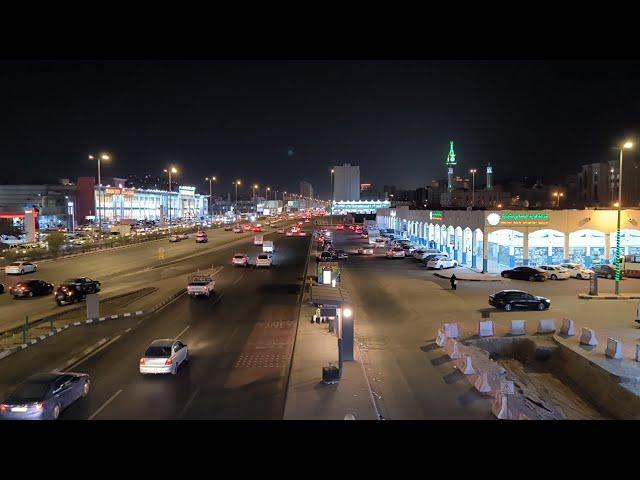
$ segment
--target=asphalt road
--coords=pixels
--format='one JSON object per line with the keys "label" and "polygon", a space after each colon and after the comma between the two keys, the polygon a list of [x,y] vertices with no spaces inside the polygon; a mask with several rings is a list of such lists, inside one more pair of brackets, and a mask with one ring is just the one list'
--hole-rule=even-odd
{"label": "asphalt road", "polygon": [[[0,383],[5,391],[30,374],[55,368],[82,350],[72,336],[82,335],[83,346],[102,338],[109,338],[104,347],[69,369],[90,374],[92,381],[91,393],[63,412],[60,419],[281,419],[284,406],[284,397],[294,339],[302,277],[309,239],[271,234],[264,238],[275,238],[274,267],[270,269],[234,268],[230,262],[233,254],[242,250],[254,259],[260,248],[252,245],[252,237],[239,245],[228,246],[198,259],[204,264],[225,265],[216,275],[216,295],[210,299],[192,299],[184,295],[150,318],[101,325],[80,327],[56,336],[39,345],[13,355],[3,361],[3,374]],[[191,360],[174,376],[141,376],[138,370],[138,360],[153,339],[177,337],[188,345]]]}

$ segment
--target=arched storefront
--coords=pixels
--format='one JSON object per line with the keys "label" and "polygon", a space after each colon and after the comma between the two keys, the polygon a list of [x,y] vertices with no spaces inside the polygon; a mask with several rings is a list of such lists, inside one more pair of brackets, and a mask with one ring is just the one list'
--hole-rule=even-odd
{"label": "arched storefront", "polygon": [[563,262],[565,258],[564,248],[565,236],[562,232],[551,229],[541,229],[529,233],[528,244],[528,256],[529,260],[528,264],[533,266],[549,264],[559,264]]}
{"label": "arched storefront", "polygon": [[582,229],[569,234],[569,260],[572,262],[582,264],[588,267],[601,264],[607,263],[605,256],[605,234],[597,230],[587,229]]}
{"label": "arched storefront", "polygon": [[[628,255],[640,255],[640,230],[628,229],[622,229],[621,231],[620,240],[621,256]],[[617,245],[616,240],[616,232],[610,233],[610,253],[609,257],[612,264],[615,260],[616,250]]]}
{"label": "arched storefront", "polygon": [[513,267],[519,264],[523,264],[524,257],[523,252],[524,238],[524,234],[520,231],[509,229],[501,229],[489,233],[488,238],[488,256],[487,267],[489,272],[497,272],[504,269]]}

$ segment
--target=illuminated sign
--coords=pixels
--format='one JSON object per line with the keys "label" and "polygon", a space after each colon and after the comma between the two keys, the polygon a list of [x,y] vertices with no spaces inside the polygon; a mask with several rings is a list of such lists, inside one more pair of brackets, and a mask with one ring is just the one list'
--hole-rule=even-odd
{"label": "illuminated sign", "polygon": [[108,195],[120,195],[122,192],[123,191],[119,188],[106,188],[105,190],[105,194]]}
{"label": "illuminated sign", "polygon": [[122,191],[122,195],[131,197],[135,195],[135,189],[126,189]]}
{"label": "illuminated sign", "polygon": [[444,216],[443,212],[441,211],[431,211],[430,214],[430,220],[437,221],[442,221]]}
{"label": "illuminated sign", "polygon": [[486,224],[490,226],[529,226],[548,225],[549,221],[549,214],[545,212],[506,212],[498,213],[494,212],[487,215],[486,220]]}
{"label": "illuminated sign", "polygon": [[391,217],[395,217],[396,215],[396,210],[390,210],[390,215]]}
{"label": "illuminated sign", "polygon": [[195,187],[181,186],[179,188],[179,194],[184,195],[191,195],[191,196],[195,195]]}

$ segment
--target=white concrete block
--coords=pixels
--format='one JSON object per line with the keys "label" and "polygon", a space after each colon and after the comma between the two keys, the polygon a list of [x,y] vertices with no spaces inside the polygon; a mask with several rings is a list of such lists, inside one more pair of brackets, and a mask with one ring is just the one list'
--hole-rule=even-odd
{"label": "white concrete block", "polygon": [[446,338],[442,329],[438,329],[437,337],[436,338],[436,342],[435,342],[439,347],[443,347],[446,343]]}
{"label": "white concrete block", "polygon": [[635,361],[640,361],[640,344],[636,344],[635,359]]}
{"label": "white concrete block", "polygon": [[461,358],[461,355],[459,350],[459,346],[457,341],[453,339],[447,339],[447,352],[450,358],[456,360]]}
{"label": "white concrete block", "polygon": [[500,393],[497,393],[495,397],[494,401],[492,405],[492,413],[499,419],[508,419],[508,399],[507,401],[508,396]]}
{"label": "white concrete block", "polygon": [[538,321],[538,324],[537,333],[551,333],[555,332],[556,328],[554,319],[542,319]]}
{"label": "white concrete block", "polygon": [[580,340],[580,344],[592,346],[599,345],[594,330],[584,327],[583,326],[581,333]]}
{"label": "white concrete block", "polygon": [[563,319],[562,327],[561,328],[560,333],[567,336],[573,336],[576,334],[575,323],[573,320],[567,319]]}
{"label": "white concrete block", "polygon": [[476,372],[475,371],[472,364],[472,359],[470,355],[464,355],[462,359],[461,360],[460,371],[465,375],[472,375]]}
{"label": "white concrete block", "polygon": [[488,380],[488,376],[487,372],[482,371],[478,368],[478,376],[475,381],[474,386],[478,392],[487,394],[491,392],[491,388]]}
{"label": "white concrete block", "polygon": [[610,358],[615,359],[622,359],[622,343],[608,336],[607,341],[607,346],[605,351],[605,355]]}
{"label": "white concrete block", "polygon": [[511,323],[511,329],[510,331],[511,335],[526,335],[526,325],[525,320],[512,320]]}
{"label": "white concrete block", "polygon": [[486,321],[478,321],[478,336],[483,337],[495,336],[495,326],[493,321],[488,320]]}
{"label": "white concrete block", "polygon": [[458,323],[445,323],[444,326],[444,333],[446,338],[451,338],[455,339],[459,337],[459,328]]}

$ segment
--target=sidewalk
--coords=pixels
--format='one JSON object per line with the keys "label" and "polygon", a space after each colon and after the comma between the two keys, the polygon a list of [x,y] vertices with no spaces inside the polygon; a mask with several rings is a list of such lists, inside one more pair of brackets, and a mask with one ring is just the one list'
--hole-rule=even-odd
{"label": "sidewalk", "polygon": [[612,293],[606,293],[595,295],[591,295],[586,293],[584,294],[578,294],[578,298],[581,299],[609,300],[623,300],[640,299],[640,293],[627,293],[616,295]]}
{"label": "sidewalk", "polygon": [[481,273],[466,267],[457,267],[451,269],[443,270],[435,273],[434,275],[441,278],[450,279],[453,274],[455,274],[457,280],[462,281],[501,281],[502,279],[498,274]]}
{"label": "sidewalk", "polygon": [[377,415],[373,406],[371,397],[361,364],[357,361],[344,362],[342,378],[337,384],[329,385],[322,384],[322,368],[330,362],[337,365],[338,361],[337,338],[334,334],[328,332],[328,323],[315,324],[309,323],[316,308],[312,306],[303,303],[300,313],[298,330],[288,388],[284,416],[284,420],[344,420],[346,415],[351,414],[358,420],[378,420]]}

